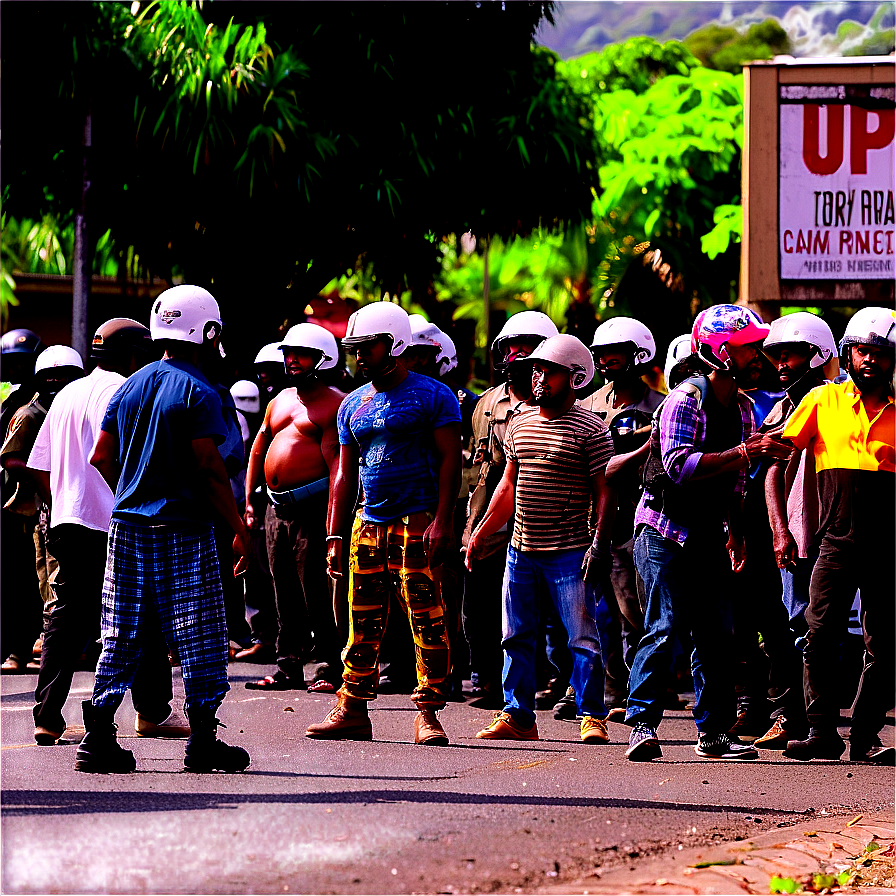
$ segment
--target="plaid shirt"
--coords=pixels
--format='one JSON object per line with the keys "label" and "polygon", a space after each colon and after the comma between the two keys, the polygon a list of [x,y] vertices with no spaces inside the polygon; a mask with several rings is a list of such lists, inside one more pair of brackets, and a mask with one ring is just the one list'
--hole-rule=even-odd
{"label": "plaid shirt", "polygon": [[[677,387],[667,397],[654,416],[653,427],[659,426],[661,460],[668,476],[678,485],[688,481],[694,473],[703,455],[702,448],[706,435],[706,412],[698,408],[695,396]],[[683,545],[688,535],[688,528],[675,522],[660,511],[647,506],[646,501],[654,498],[646,488],[640,499],[635,515],[635,530],[642,524],[650,525],[663,536]],[[742,421],[742,440],[746,440],[756,430],[750,397],[738,389],[737,395]],[[742,498],[746,487],[747,471],[742,469],[737,475],[734,493]]]}

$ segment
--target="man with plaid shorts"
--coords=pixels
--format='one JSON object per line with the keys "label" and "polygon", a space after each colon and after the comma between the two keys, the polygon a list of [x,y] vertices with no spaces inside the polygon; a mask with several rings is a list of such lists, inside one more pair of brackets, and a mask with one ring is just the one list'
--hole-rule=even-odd
{"label": "man with plaid shorts", "polygon": [[379,651],[387,620],[390,597],[394,590],[409,619],[415,644],[417,685],[411,697],[419,711],[415,720],[415,744],[446,745],[449,741],[435,713],[445,706],[450,668],[449,644],[440,570],[453,540],[452,519],[460,481],[461,439],[459,402],[449,388],[428,377],[407,371],[396,359],[411,341],[409,316],[396,304],[381,302],[363,307],[350,318],[344,344],[357,354],[359,370],[372,381],[351,393],[341,404],[338,415],[340,458],[328,513],[328,567],[332,577],[341,577],[341,533],[351,513],[359,471],[364,498],[352,529],[349,568],[349,638],[342,655],[344,668],[338,704],[321,723],[309,726],[305,735],[315,738],[370,740],[373,734],[366,703],[376,697]]}
{"label": "man with plaid shorts", "polygon": [[245,567],[249,539],[234,500],[226,470],[217,447],[227,436],[219,397],[198,367],[205,352],[217,351],[222,326],[217,302],[206,290],[185,284],[165,291],[154,303],[150,326],[152,338],[164,355],[129,378],[109,402],[91,461],[116,492],[109,539],[102,612],[102,652],[98,663],[92,700],[82,703],[86,734],[78,750],[75,769],[86,772],[129,772],[137,767],[133,755],[116,742],[114,715],[133,679],[143,651],[161,633],[180,659],[185,689],[185,708],[192,732],[186,747],[185,768],[194,771],[242,771],[250,762],[247,751],[217,741],[215,713],[229,687],[227,676],[228,643],[222,587],[212,526],[212,510],[217,510],[235,532],[234,549],[238,556],[237,573]]}

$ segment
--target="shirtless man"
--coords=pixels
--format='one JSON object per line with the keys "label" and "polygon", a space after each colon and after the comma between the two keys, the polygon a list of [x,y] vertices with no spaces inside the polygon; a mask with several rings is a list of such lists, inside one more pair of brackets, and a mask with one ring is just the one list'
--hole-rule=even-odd
{"label": "shirtless man", "polygon": [[302,323],[290,328],[281,346],[289,387],[283,389],[268,406],[262,426],[252,446],[247,473],[245,522],[250,529],[259,526],[249,498],[265,477],[269,499],[264,521],[267,551],[273,581],[278,622],[276,674],[246,684],[247,689],[284,690],[304,689],[303,659],[309,652],[310,632],[314,633],[312,653],[320,665],[308,690],[332,692],[341,680],[338,637],[326,565],[326,522],[328,497],[338,464],[339,443],[335,417],[345,394],[320,382],[316,372],[335,367],[339,351],[333,334],[316,324]]}

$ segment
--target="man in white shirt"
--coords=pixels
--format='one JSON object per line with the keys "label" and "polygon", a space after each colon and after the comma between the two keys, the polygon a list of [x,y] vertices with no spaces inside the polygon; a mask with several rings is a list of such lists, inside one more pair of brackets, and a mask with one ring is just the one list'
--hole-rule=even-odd
{"label": "man in white shirt", "polygon": [[[73,673],[84,650],[99,634],[107,538],[115,495],[89,460],[109,401],[129,375],[151,359],[152,344],[148,328],[128,318],[115,318],[101,325],[94,336],[91,356],[99,365],[89,374],[60,390],[37,437],[27,463],[43,499],[53,507],[50,540],[60,565],[54,587],[56,602],[46,626],[35,698],[35,741],[41,745],[53,745],[66,729],[62,712],[70,691]],[[158,649],[146,651],[133,690],[137,733],[146,736],[186,736],[190,733],[185,720],[175,718],[169,705],[172,698],[170,665],[161,635]]]}

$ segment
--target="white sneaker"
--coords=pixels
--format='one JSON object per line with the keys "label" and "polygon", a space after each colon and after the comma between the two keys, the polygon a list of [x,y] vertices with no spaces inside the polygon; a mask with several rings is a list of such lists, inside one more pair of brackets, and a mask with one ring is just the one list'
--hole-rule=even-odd
{"label": "white sneaker", "polygon": [[137,713],[134,727],[138,736],[166,738],[185,738],[190,736],[191,732],[188,720],[180,711],[172,710],[168,717],[161,723],[152,722]]}

